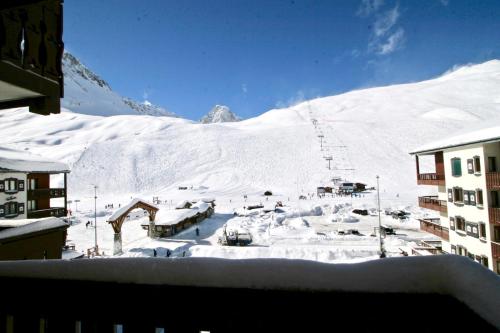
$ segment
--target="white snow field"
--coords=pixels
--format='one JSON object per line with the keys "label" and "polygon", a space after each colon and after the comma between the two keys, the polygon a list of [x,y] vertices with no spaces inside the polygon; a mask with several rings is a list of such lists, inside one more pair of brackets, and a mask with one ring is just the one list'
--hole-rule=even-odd
{"label": "white snow field", "polygon": [[[155,246],[185,251],[191,256],[252,257],[296,257],[331,262],[349,259],[372,258],[377,255],[377,240],[369,235],[378,221],[373,216],[361,217],[358,229],[369,236],[349,236],[356,240],[336,242],[334,222],[327,222],[328,215],[317,217],[287,217],[284,223],[271,230],[271,238],[265,239],[265,229],[269,216],[240,221],[240,225],[249,225],[256,237],[255,246],[244,248],[224,248],[216,245],[217,231],[231,218],[233,211],[251,203],[266,203],[262,193],[270,189],[275,196],[269,199],[272,206],[278,199],[295,209],[299,208],[298,195],[315,192],[316,186],[327,185],[332,177],[340,177],[376,186],[375,176],[379,174],[383,208],[417,206],[417,194],[433,194],[434,187],[417,189],[414,159],[407,153],[424,144],[460,132],[500,124],[500,61],[494,60],[482,64],[463,68],[430,81],[361,90],[335,96],[315,99],[288,108],[271,110],[255,118],[231,123],[202,124],[179,118],[140,115],[96,116],[74,113],[64,108],[60,115],[42,116],[28,113],[27,109],[13,109],[0,112],[0,128],[2,147],[26,151],[66,163],[71,167],[68,178],[69,200],[81,199],[77,217],[85,222],[93,217],[93,184],[98,185],[98,230],[106,253],[112,253],[112,229],[103,221],[113,212],[101,210],[106,203],[126,204],[131,197],[142,197],[150,201],[156,196],[169,203],[160,209],[171,208],[182,199],[193,200],[208,196],[217,198],[216,215],[204,222],[200,239],[194,238],[192,228],[168,240],[149,241],[139,223],[125,223],[123,240],[126,255],[141,254]],[[375,198],[373,192],[364,198],[307,199],[307,204],[326,205],[323,212],[328,212],[336,204],[375,208]],[[70,228],[69,236],[81,251],[93,245],[94,230],[81,223]],[[404,245],[405,240],[395,237],[393,249]],[[416,220],[411,220],[412,227],[400,226],[408,229],[417,229]],[[425,238],[429,235],[410,230],[416,236]],[[325,159],[332,156],[331,171]],[[323,233],[321,224],[331,223]],[[243,201],[243,195],[248,195],[248,202]],[[188,190],[178,190],[181,185]]]}

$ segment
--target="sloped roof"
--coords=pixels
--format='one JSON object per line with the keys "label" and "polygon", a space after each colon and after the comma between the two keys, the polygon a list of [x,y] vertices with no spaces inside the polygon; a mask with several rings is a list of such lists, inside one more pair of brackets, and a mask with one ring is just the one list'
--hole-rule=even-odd
{"label": "sloped roof", "polygon": [[0,231],[0,243],[7,241],[11,239],[25,236],[31,234],[50,230],[54,229],[58,229],[64,227],[69,227],[62,219],[54,217],[50,217],[52,218],[47,218],[35,220],[31,223],[25,224],[21,226],[17,227],[10,228],[6,230]]}
{"label": "sloped roof", "polygon": [[486,128],[454,136],[444,139],[429,143],[418,148],[409,153],[412,154],[429,153],[446,149],[479,143],[484,143],[491,142],[500,141],[500,126],[496,126],[494,127]]}
{"label": "sloped roof", "polygon": [[25,172],[70,172],[68,164],[54,161],[43,157],[26,152],[3,147],[0,147],[0,171]]}

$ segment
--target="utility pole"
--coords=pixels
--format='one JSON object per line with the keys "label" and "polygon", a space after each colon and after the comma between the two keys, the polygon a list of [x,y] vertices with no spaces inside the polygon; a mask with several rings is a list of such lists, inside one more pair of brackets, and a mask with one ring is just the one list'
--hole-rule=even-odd
{"label": "utility pole", "polygon": [[380,254],[380,258],[385,258],[386,256],[385,251],[383,247],[382,234],[381,221],[381,217],[380,212],[381,214],[380,203],[379,184],[379,177],[378,175],[376,176],[377,182],[377,193],[378,209],[378,213],[379,233],[379,238]]}
{"label": "utility pole", "polygon": [[95,220],[94,224],[95,234],[95,252],[97,256],[98,254],[97,236],[97,212],[96,208],[97,196],[97,187],[98,186],[94,185],[94,189],[95,195],[94,194],[95,204],[95,212],[94,216]]}
{"label": "utility pole", "polygon": [[331,170],[331,166],[330,163],[332,160],[333,159],[332,156],[329,156],[324,158],[328,161],[328,169]]}

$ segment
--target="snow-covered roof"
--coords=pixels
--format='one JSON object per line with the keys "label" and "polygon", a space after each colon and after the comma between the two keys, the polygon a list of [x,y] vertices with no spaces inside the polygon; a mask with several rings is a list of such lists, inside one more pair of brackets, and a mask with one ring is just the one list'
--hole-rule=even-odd
{"label": "snow-covered roof", "polygon": [[0,242],[7,240],[11,238],[16,237],[47,230],[56,229],[63,227],[68,227],[68,224],[63,221],[61,218],[52,217],[33,221],[33,223],[29,223],[22,226],[7,229],[0,232]]}
{"label": "snow-covered roof", "polygon": [[441,140],[426,144],[414,150],[410,154],[428,153],[445,149],[462,146],[479,143],[483,143],[500,141],[500,126],[496,126],[494,127],[486,128],[451,137]]}
{"label": "snow-covered roof", "polygon": [[138,203],[141,202],[158,210],[159,210],[159,207],[147,201],[140,198],[133,198],[128,204],[121,207],[115,211],[113,213],[108,219],[108,221],[114,221]]}
{"label": "snow-covered roof", "polygon": [[4,219],[0,220],[0,228],[5,228],[18,227],[34,223],[35,222],[42,221],[50,219],[52,219],[52,217],[46,217],[48,218],[32,219]]}
{"label": "snow-covered roof", "polygon": [[190,208],[193,209],[197,209],[199,213],[203,213],[207,211],[207,210],[212,206],[207,203],[202,201],[200,201],[196,203]]}
{"label": "snow-covered roof", "polygon": [[0,147],[0,171],[34,172],[70,172],[69,167],[64,163],[53,161],[40,156],[25,152],[2,147]]}
{"label": "snow-covered roof", "polygon": [[157,214],[155,220],[155,225],[174,225],[184,220],[192,217],[198,214],[200,212],[196,209],[175,209],[173,210],[160,210]]}
{"label": "snow-covered roof", "polygon": [[[354,264],[328,264],[310,261],[285,259],[252,259],[236,260],[213,258],[119,258],[92,260],[77,260],[73,261],[57,260],[22,261],[0,262],[0,277],[27,277],[38,279],[55,279],[152,285],[273,290],[289,290],[339,292],[401,293],[434,294],[448,295],[462,302],[468,307],[496,327],[500,329],[500,317],[497,312],[500,307],[500,279],[497,275],[465,257],[453,255],[389,258]],[[471,286],[479,286],[472,290]]]}

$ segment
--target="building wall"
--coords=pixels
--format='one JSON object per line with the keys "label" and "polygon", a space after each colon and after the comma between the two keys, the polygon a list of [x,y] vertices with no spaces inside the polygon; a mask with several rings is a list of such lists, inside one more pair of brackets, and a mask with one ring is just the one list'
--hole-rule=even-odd
{"label": "building wall", "polygon": [[[7,172],[0,172],[0,182],[2,182],[8,178],[15,178],[19,180],[23,180],[25,187],[23,191],[19,191],[13,194],[8,194],[4,192],[0,192],[0,205],[3,205],[8,202],[13,202],[24,203],[24,212],[16,217],[8,219],[27,219],[27,178],[25,173]],[[11,200],[6,199],[10,197],[15,197],[15,199]],[[4,217],[0,217],[0,219],[4,219]]]}
{"label": "building wall", "polygon": [[[487,240],[482,240],[468,235],[464,232],[450,229],[450,244],[455,245],[460,245],[466,248],[471,254],[488,257],[488,264],[490,269],[493,269],[493,261],[490,242],[491,238],[491,233],[489,221],[486,182],[485,174],[487,162],[482,144],[447,149],[444,153],[444,161],[446,184],[446,200],[448,201],[448,194],[447,190],[456,187],[460,187],[464,190],[476,191],[476,189],[483,189],[483,207],[478,206],[468,205],[451,202],[447,202],[448,212],[448,227],[450,226],[449,217],[462,216],[466,222],[484,222],[486,226]],[[479,156],[482,164],[480,173],[468,174],[467,161],[475,156]],[[460,158],[462,172],[461,176],[452,176],[452,158]]]}
{"label": "building wall", "polygon": [[51,230],[43,234],[26,235],[22,238],[0,244],[0,260],[12,260],[35,259],[61,259],[62,253],[62,248],[65,244],[66,236],[66,231],[63,227],[59,229]]}

